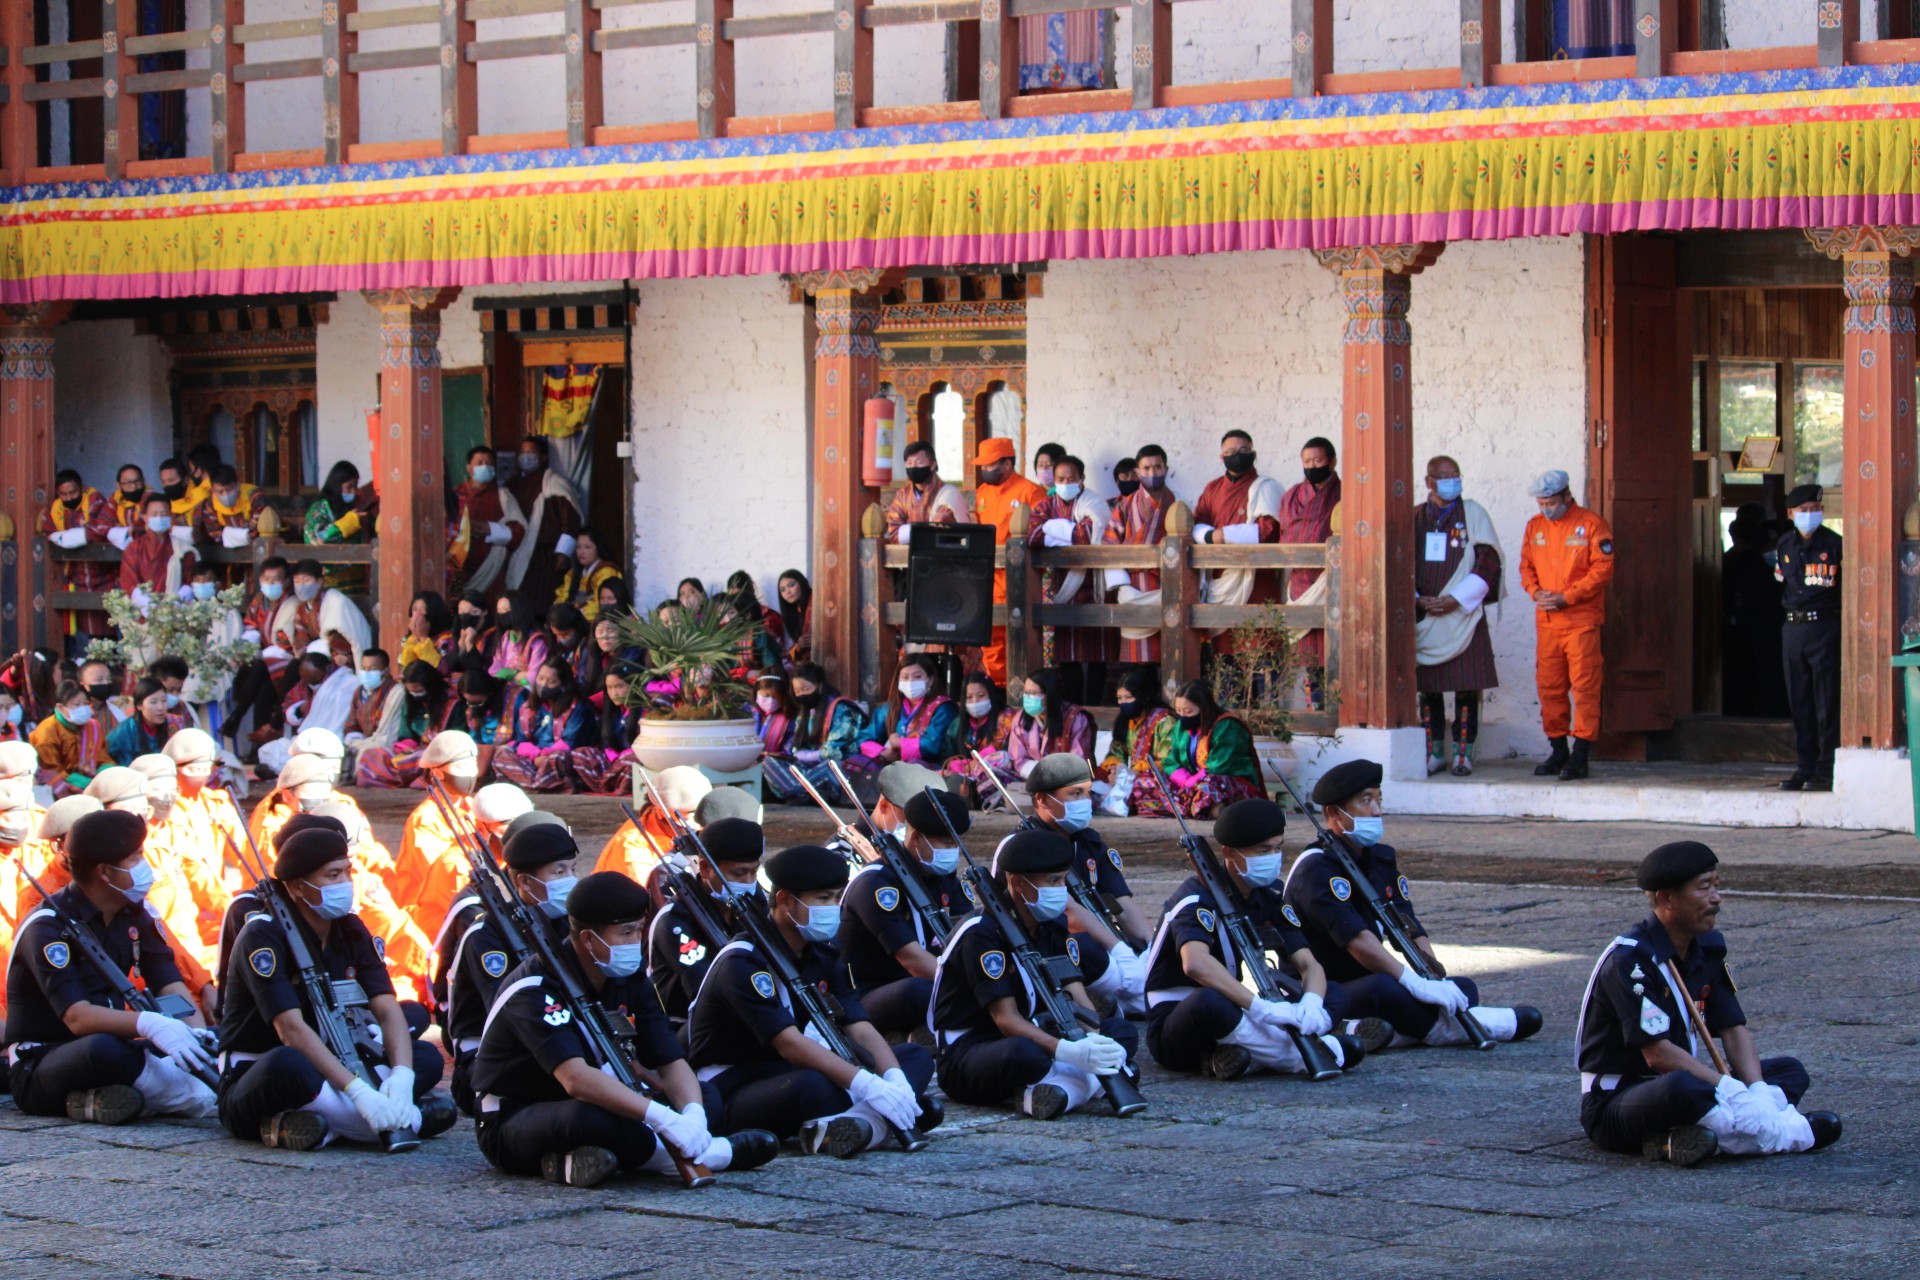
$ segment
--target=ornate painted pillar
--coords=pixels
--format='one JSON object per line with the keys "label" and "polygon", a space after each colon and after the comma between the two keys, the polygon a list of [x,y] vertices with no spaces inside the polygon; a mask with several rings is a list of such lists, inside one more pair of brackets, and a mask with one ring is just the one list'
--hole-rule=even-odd
{"label": "ornate painted pillar", "polygon": [[814,299],[817,330],[812,414],[813,520],[813,654],[837,688],[849,691],[860,688],[858,664],[860,627],[879,628],[879,617],[862,618],[856,613],[859,521],[867,505],[877,500],[877,491],[862,483],[860,460],[865,401],[878,393],[880,348],[876,332],[881,316],[881,296],[894,278],[890,272],[864,269],[804,274],[797,279],[801,290]]}
{"label": "ornate painted pillar", "polygon": [[1442,244],[1419,243],[1314,251],[1322,265],[1339,274],[1348,318],[1344,330],[1343,427],[1340,462],[1342,557],[1336,621],[1339,722],[1342,727],[1397,728],[1418,724],[1414,631],[1413,509],[1417,499],[1412,434],[1411,277],[1438,258]]}
{"label": "ornate painted pillar", "polygon": [[54,438],[54,327],[69,313],[70,303],[60,302],[0,307],[0,504],[13,526],[13,540],[0,543],[0,650],[10,654],[25,646],[43,644],[49,634],[47,568],[44,544],[34,535],[39,512],[51,499],[56,464]]}
{"label": "ornate painted pillar", "polygon": [[1815,248],[1843,262],[1846,294],[1841,504],[1845,542],[1842,608],[1841,748],[1896,747],[1895,684],[1888,660],[1900,647],[1899,556],[1904,516],[1915,492],[1915,354],[1914,271],[1909,256],[1920,240],[1920,228],[1899,226],[1851,226],[1807,229]]}
{"label": "ornate painted pillar", "polygon": [[410,600],[418,589],[445,590],[446,539],[439,314],[460,294],[458,288],[367,290],[364,295],[381,314],[380,449],[376,464],[379,496],[376,635],[382,645],[395,653],[405,633]]}

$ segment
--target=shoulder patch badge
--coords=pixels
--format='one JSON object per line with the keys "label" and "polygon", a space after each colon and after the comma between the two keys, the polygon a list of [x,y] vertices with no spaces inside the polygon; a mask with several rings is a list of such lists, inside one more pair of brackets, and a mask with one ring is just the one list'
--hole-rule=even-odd
{"label": "shoulder patch badge", "polygon": [[1403,900],[1410,900],[1410,891],[1408,882],[1405,876],[1401,875],[1397,881],[1397,888]]}
{"label": "shoulder patch badge", "polygon": [[372,942],[377,955],[384,959],[386,944],[384,938],[376,935],[372,937]]}
{"label": "shoulder patch badge", "polygon": [[761,997],[770,1000],[775,999],[775,984],[773,976],[768,971],[758,971],[752,975],[751,982],[754,989]]}
{"label": "shoulder patch badge", "polygon": [[1123,870],[1122,858],[1117,849],[1108,848],[1108,858],[1116,870]]}
{"label": "shoulder patch badge", "polygon": [[1336,899],[1344,902],[1350,898],[1352,890],[1351,885],[1347,879],[1339,876],[1331,877],[1329,886]]}
{"label": "shoulder patch badge", "polygon": [[1646,976],[1637,960],[1631,970],[1630,977],[1637,980],[1643,980]]}
{"label": "shoulder patch badge", "polygon": [[997,980],[1003,976],[1006,966],[1006,957],[1004,952],[996,950],[984,953],[981,957],[980,962],[983,971],[989,979]]}
{"label": "shoulder patch badge", "polygon": [[898,907],[900,896],[898,889],[891,887],[884,887],[877,890],[875,894],[875,902],[882,910],[893,911]]}
{"label": "shoulder patch badge", "polygon": [[1671,1021],[1665,1011],[1643,996],[1640,1018],[1640,1025],[1643,1032],[1649,1035],[1658,1036],[1664,1035],[1670,1029]]}
{"label": "shoulder patch badge", "polygon": [[700,940],[688,935],[677,927],[673,930],[677,941],[677,953],[678,963],[687,967],[698,965],[706,958],[707,948]]}
{"label": "shoulder patch badge", "polygon": [[1611,555],[1613,550],[1613,542],[1611,538],[1604,538],[1599,541],[1598,548],[1602,555]]}
{"label": "shoulder patch badge", "polygon": [[1302,927],[1300,918],[1294,908],[1289,904],[1283,906],[1282,913],[1285,919],[1296,928]]}
{"label": "shoulder patch badge", "polygon": [[64,969],[70,962],[70,948],[68,943],[64,941],[55,941],[47,943],[43,949],[43,955],[49,965],[57,969]]}
{"label": "shoulder patch badge", "polygon": [[507,968],[507,955],[502,951],[486,951],[481,958],[481,964],[485,973],[491,977],[498,978],[504,974]]}
{"label": "shoulder patch badge", "polygon": [[962,878],[961,886],[967,901],[977,907],[979,904],[978,896],[972,882]]}
{"label": "shoulder patch badge", "polygon": [[1069,936],[1066,944],[1067,956],[1074,965],[1078,966],[1080,962],[1080,947],[1078,938]]}
{"label": "shoulder patch badge", "polygon": [[549,1025],[555,1027],[564,1026],[572,1021],[572,1012],[556,1000],[552,994],[543,992],[543,1007],[542,1020]]}
{"label": "shoulder patch badge", "polygon": [[1216,929],[1216,920],[1213,912],[1205,908],[1198,908],[1196,912],[1196,919],[1203,929],[1213,933]]}
{"label": "shoulder patch badge", "polygon": [[277,956],[272,948],[264,947],[252,951],[248,958],[249,965],[260,977],[269,978],[273,976],[277,967]]}

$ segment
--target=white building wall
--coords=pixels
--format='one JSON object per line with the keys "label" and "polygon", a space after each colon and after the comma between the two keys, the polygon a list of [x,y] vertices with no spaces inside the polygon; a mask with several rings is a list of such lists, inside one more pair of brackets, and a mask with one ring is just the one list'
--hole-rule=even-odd
{"label": "white building wall", "polygon": [[55,329],[55,466],[78,469],[87,483],[106,493],[112,489],[118,468],[127,462],[141,466],[150,484],[158,484],[158,463],[172,451],[172,429],[167,355],[158,337],[136,333],[133,320],[66,323]]}
{"label": "white building wall", "polygon": [[[1057,440],[1087,460],[1098,489],[1111,496],[1111,464],[1149,441],[1169,450],[1173,491],[1190,503],[1218,472],[1218,439],[1235,426],[1254,434],[1262,471],[1290,484],[1300,482],[1299,448],[1315,434],[1340,442],[1343,310],[1335,278],[1303,253],[1266,253],[1123,262],[1055,263],[1046,275],[1044,296],[1029,303],[1028,441]],[[1524,481],[1548,467],[1565,467],[1584,484],[1584,387],[1581,246],[1576,239],[1452,245],[1413,285],[1415,457],[1449,452],[1461,463],[1469,494],[1489,509],[1508,553],[1505,590],[1516,594],[1521,531],[1533,508]],[[1503,687],[1490,693],[1483,712],[1483,753],[1501,755],[1538,746],[1538,705],[1533,689],[1533,618],[1529,606],[1514,601],[1492,623]]]}

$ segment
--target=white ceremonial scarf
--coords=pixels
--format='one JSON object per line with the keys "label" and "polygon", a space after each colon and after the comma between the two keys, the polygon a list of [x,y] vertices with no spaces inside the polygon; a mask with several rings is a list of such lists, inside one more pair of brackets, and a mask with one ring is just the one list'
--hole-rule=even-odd
{"label": "white ceremonial scarf", "polygon": [[[1249,569],[1229,569],[1219,571],[1203,585],[1203,597],[1208,603],[1239,606],[1247,603],[1253,591],[1257,571]],[[1262,476],[1248,492],[1246,516],[1239,523],[1253,523],[1263,516],[1278,520],[1285,489],[1275,478]],[[1222,628],[1213,634],[1224,634],[1232,628]],[[1288,573],[1284,569],[1269,572]]]}
{"label": "white ceremonial scarf", "polygon": [[[584,519],[581,500],[573,485],[552,466],[544,468],[542,488],[521,545],[513,554],[508,564],[506,581],[508,589],[519,589],[529,568],[542,527],[547,499],[559,498],[574,508],[577,517]],[[510,492],[502,488],[503,499],[512,499]]]}
{"label": "white ceremonial scarf", "polygon": [[[1084,489],[1073,504],[1073,518],[1076,524],[1082,520],[1090,520],[1089,546],[1101,546],[1104,530],[1111,516],[1111,511],[1105,499],[1091,493]],[[1052,597],[1054,603],[1072,601],[1086,581],[1087,571],[1083,569],[1066,570]]]}
{"label": "white ceremonial scarf", "polygon": [[[1433,666],[1455,659],[1468,647],[1485,612],[1483,593],[1472,605],[1444,615],[1427,614],[1416,623],[1416,659],[1419,666]],[[1447,584],[1438,594],[1451,595],[1465,606],[1468,600],[1462,598],[1465,580],[1474,575],[1475,547],[1490,546],[1500,558],[1504,570],[1505,556],[1490,517],[1477,502],[1462,499],[1469,543]]]}

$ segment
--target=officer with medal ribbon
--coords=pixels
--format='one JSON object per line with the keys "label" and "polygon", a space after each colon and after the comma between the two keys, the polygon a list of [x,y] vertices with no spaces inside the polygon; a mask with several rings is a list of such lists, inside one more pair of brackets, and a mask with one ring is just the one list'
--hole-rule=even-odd
{"label": "officer with medal ribbon", "polygon": [[[738,817],[725,817],[704,821],[699,836],[715,865],[697,857],[685,877],[707,894],[706,911],[725,936],[705,937],[686,906],[672,896],[657,910],[649,931],[649,976],[663,1009],[676,1026],[682,1026],[710,965],[726,942],[741,927],[734,913],[736,899],[760,893],[757,875],[764,848],[764,832],[759,823]],[[699,803],[703,811],[714,796],[747,794],[736,787],[721,787]]]}
{"label": "officer with medal ribbon", "polygon": [[[1112,901],[1121,930],[1143,944],[1153,932],[1136,902],[1126,878],[1120,854],[1090,824],[1094,813],[1092,766],[1086,758],[1066,751],[1043,756],[1025,780],[1036,822],[1066,837],[1073,845],[1077,869],[1094,892]],[[1146,968],[1130,938],[1114,934],[1103,919],[1070,902],[1068,920],[1082,942],[1091,941],[1107,951],[1109,963],[1097,981],[1089,974],[1089,994],[1118,1003],[1124,1012],[1143,1013]]]}
{"label": "officer with medal ribbon", "polygon": [[1783,585],[1781,605],[1786,614],[1781,637],[1788,700],[1795,727],[1796,769],[1781,785],[1784,790],[1832,791],[1835,752],[1839,742],[1841,667],[1842,537],[1824,524],[1823,489],[1817,484],[1804,484],[1787,493],[1786,506],[1795,527],[1777,543],[1775,576]]}
{"label": "officer with medal ribbon", "polygon": [[1842,1121],[1831,1112],[1800,1113],[1795,1107],[1811,1083],[1806,1069],[1793,1057],[1760,1058],[1727,968],[1725,939],[1716,928],[1721,901],[1717,855],[1701,842],[1681,841],[1660,846],[1642,860],[1635,880],[1648,897],[1652,913],[1627,933],[1614,938],[1599,958],[1588,983],[1576,1037],[1582,1091],[1581,1122],[1591,1140],[1602,1149],[1690,1166],[1714,1154],[1769,1154],[1821,1149],[1839,1139]]}

